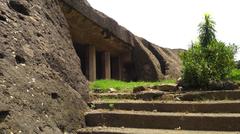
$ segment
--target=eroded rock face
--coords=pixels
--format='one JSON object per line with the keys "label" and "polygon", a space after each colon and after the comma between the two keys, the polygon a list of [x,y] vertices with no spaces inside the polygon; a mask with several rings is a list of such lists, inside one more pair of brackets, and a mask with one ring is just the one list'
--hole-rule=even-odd
{"label": "eroded rock face", "polygon": [[164,77],[160,71],[160,65],[157,59],[148,48],[147,49],[141,41],[140,38],[136,37],[136,41],[135,46],[132,53],[133,53],[133,62],[135,66],[137,78],[138,81],[156,81],[164,78]]}
{"label": "eroded rock face", "polygon": [[59,134],[65,132],[74,132],[85,125],[83,115],[87,108],[85,101],[88,101],[87,82],[80,69],[79,59],[73,47],[67,23],[57,0],[0,0],[0,87],[0,99],[1,105],[8,106],[7,110],[1,110],[6,114],[0,120],[0,133],[21,133],[28,134],[38,133]]}
{"label": "eroded rock face", "polygon": [[163,48],[152,43],[142,38],[140,38],[142,43],[143,43],[146,48],[152,53],[157,60],[152,60],[159,63],[160,65],[159,69],[161,74],[164,76],[164,79],[175,79],[180,77],[181,75],[181,68],[182,70],[181,60],[179,55],[182,51],[183,52],[185,51],[181,49],[173,49]]}

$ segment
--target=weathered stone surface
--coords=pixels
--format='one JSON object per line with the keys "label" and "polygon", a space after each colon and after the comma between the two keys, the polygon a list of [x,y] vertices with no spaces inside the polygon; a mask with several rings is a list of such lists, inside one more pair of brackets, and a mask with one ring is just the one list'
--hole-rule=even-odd
{"label": "weathered stone surface", "polygon": [[157,85],[150,88],[161,91],[168,91],[173,92],[177,90],[177,85],[175,84],[164,84],[160,85]]}
{"label": "weathered stone surface", "polygon": [[179,99],[177,99],[175,94],[164,94],[161,98],[161,100],[170,101],[175,101]]}
{"label": "weathered stone surface", "polygon": [[199,131],[180,130],[179,132],[179,129],[174,130],[162,129],[148,129],[131,128],[127,128],[119,127],[121,128],[113,127],[103,127],[99,126],[97,127],[89,127],[81,129],[78,132],[78,134],[130,134],[128,133],[135,134],[236,134],[236,132],[228,132],[210,131]]}
{"label": "weathered stone surface", "polygon": [[231,81],[210,81],[209,86],[208,84],[208,89],[211,90],[230,90],[239,89],[239,85],[238,84]]}
{"label": "weathered stone surface", "polygon": [[108,91],[108,93],[116,93],[117,91],[117,89],[113,88],[109,88]]}
{"label": "weathered stone surface", "polygon": [[164,101],[166,100],[160,101],[153,101],[133,100],[120,100],[120,98],[117,102],[116,100],[110,101],[95,101],[91,104],[95,106],[94,109],[105,109],[105,110],[109,109],[109,104],[113,104],[114,106],[114,110],[124,110],[139,111],[143,111],[170,112],[176,112],[201,113],[240,113],[240,109],[236,107],[240,107],[240,102],[238,101],[231,101],[227,100],[223,101],[176,101]]}
{"label": "weathered stone surface", "polygon": [[164,77],[160,70],[160,64],[157,59],[152,53],[149,49],[147,49],[141,41],[140,38],[136,37],[136,41],[135,46],[133,50],[133,60],[135,67],[136,74],[137,76],[137,80],[140,81],[156,81],[164,78]]}
{"label": "weathered stone surface", "polygon": [[5,111],[9,111],[9,106],[5,104],[2,104],[0,101],[0,112]]}
{"label": "weathered stone surface", "polygon": [[164,95],[164,92],[162,91],[144,91],[142,92],[136,93],[136,99],[140,99],[149,101],[159,99]]}
{"label": "weathered stone surface", "polygon": [[240,115],[238,114],[221,113],[217,114],[201,113],[169,113],[138,111],[123,111],[115,110],[111,111],[103,110],[94,110],[86,114],[86,123],[88,127],[104,126],[109,127],[121,127],[123,126],[127,128],[147,128],[164,129],[189,130],[193,130],[200,131],[198,130],[211,131],[240,131],[239,125],[240,119]]}
{"label": "weathered stone surface", "polygon": [[128,99],[136,99],[136,95],[135,97],[136,94],[130,93],[94,93],[90,94],[92,100],[107,99],[123,99],[121,100]]}
{"label": "weathered stone surface", "polygon": [[184,93],[179,96],[180,99],[186,101],[194,101],[198,100],[198,101],[215,100],[239,100],[240,96],[240,90],[217,90],[213,91],[198,91],[188,92]]}
{"label": "weathered stone surface", "polygon": [[142,43],[148,48],[157,59],[160,64],[160,70],[161,72],[164,76],[164,78],[169,79],[173,78],[177,78],[181,76],[181,61],[179,55],[180,53],[184,51],[185,50],[177,49],[173,49],[163,48],[156,45],[142,38],[141,39]]}
{"label": "weathered stone surface", "polygon": [[87,110],[87,106],[84,100],[88,101],[87,82],[80,69],[79,59],[74,50],[68,28],[67,22],[60,8],[58,1],[52,0],[0,0],[0,87],[0,102],[9,107],[9,113],[6,117],[1,119],[0,128],[0,133],[22,133],[26,134],[35,133],[46,133],[57,134],[65,132],[73,132],[84,125],[84,120],[83,113]]}
{"label": "weathered stone surface", "polygon": [[134,87],[133,89],[133,93],[139,93],[137,92],[147,91],[149,89],[147,87],[141,86],[137,86],[139,87]]}
{"label": "weathered stone surface", "polygon": [[135,36],[129,31],[125,28],[121,26],[114,20],[102,13],[92,8],[89,3],[85,0],[63,0],[64,2],[68,4],[86,17],[102,27],[103,28],[112,34],[120,39],[127,44],[131,45],[133,46],[134,44]]}
{"label": "weathered stone surface", "polygon": [[83,0],[79,1],[65,0],[61,3],[62,10],[67,20],[70,27],[71,35],[74,41],[75,42],[81,45],[85,45],[90,44],[95,46],[98,51],[106,51],[111,52],[111,55],[127,55],[124,53],[129,53],[131,49],[132,45],[123,40],[122,37],[134,37],[125,35],[130,32],[125,29],[125,31],[119,24],[118,26],[117,22],[101,13],[95,10],[88,4],[86,4],[87,2]]}

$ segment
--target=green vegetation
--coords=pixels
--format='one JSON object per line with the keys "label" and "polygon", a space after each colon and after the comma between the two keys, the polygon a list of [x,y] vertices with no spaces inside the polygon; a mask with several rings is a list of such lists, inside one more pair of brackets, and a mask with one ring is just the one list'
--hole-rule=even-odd
{"label": "green vegetation", "polygon": [[200,23],[199,26],[199,35],[200,45],[203,47],[207,47],[212,41],[216,40],[215,35],[216,30],[215,30],[214,26],[215,28],[215,22],[212,20],[211,19],[210,15],[206,14],[204,18],[204,22]]}
{"label": "green vegetation", "polygon": [[240,69],[240,60],[236,61],[237,70],[238,69]]}
{"label": "green vegetation", "polygon": [[159,82],[127,82],[115,80],[98,80],[96,81],[91,83],[90,85],[90,89],[95,90],[95,89],[99,89],[103,92],[107,92],[109,88],[113,88],[117,90],[119,92],[128,92],[133,91],[131,90],[135,87],[142,86],[153,86],[163,84],[167,84],[176,83],[176,81],[174,80],[163,80]]}
{"label": "green vegetation", "polygon": [[199,41],[191,45],[193,46],[187,51],[183,53],[181,57],[183,61],[183,82],[185,87],[194,88],[206,88],[208,85],[210,81],[216,81],[223,80],[227,79],[231,72],[234,68],[235,66],[234,55],[236,52],[236,46],[234,45],[227,45],[223,42],[219,41],[215,38],[215,28],[214,30],[215,23],[211,18],[209,15],[205,15],[204,22],[199,25]]}
{"label": "green vegetation", "polygon": [[233,69],[229,77],[233,80],[240,82],[240,69]]}

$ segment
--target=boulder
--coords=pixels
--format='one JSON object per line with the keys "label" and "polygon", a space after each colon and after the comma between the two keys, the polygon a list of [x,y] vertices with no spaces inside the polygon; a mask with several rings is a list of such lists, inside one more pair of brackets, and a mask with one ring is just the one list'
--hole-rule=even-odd
{"label": "boulder", "polygon": [[142,86],[137,86],[139,87],[134,87],[133,89],[133,93],[144,92],[142,91],[146,91],[150,90],[146,87]]}
{"label": "boulder", "polygon": [[117,91],[117,89],[113,88],[109,88],[108,91],[110,93],[116,93]]}
{"label": "boulder", "polygon": [[142,92],[136,93],[136,99],[140,99],[148,101],[155,100],[159,98],[160,99],[164,94],[164,92],[162,91],[144,91]]}
{"label": "boulder", "polygon": [[181,99],[177,98],[174,94],[164,94],[161,98],[161,100],[170,101],[177,101]]}
{"label": "boulder", "polygon": [[178,89],[176,84],[164,84],[160,85],[157,85],[153,87],[150,88],[161,91],[167,91],[170,92],[168,91],[172,92],[176,91]]}
{"label": "boulder", "polygon": [[9,110],[1,110],[7,118],[1,118],[0,127],[0,133],[22,133],[26,134],[35,133],[43,133],[60,134],[65,132],[72,133],[85,125],[84,118],[84,112],[89,109],[85,102],[89,100],[88,91],[88,83],[81,71],[79,59],[74,49],[67,22],[60,8],[59,2],[55,0],[7,0],[5,1],[1,0],[0,3],[0,75],[0,99],[1,105],[7,105]]}

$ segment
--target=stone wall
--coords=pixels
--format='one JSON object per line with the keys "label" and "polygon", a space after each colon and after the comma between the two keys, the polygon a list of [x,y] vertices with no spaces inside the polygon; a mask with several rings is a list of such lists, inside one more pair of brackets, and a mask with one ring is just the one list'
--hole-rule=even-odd
{"label": "stone wall", "polygon": [[83,113],[88,109],[85,101],[88,101],[88,83],[81,71],[79,59],[74,49],[67,22],[62,12],[58,1],[54,0],[0,0],[0,87],[0,133],[20,133],[29,134],[38,133],[59,134],[65,132],[73,132],[85,125]]}

